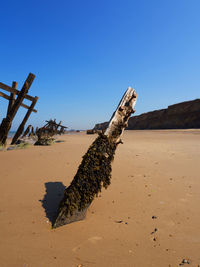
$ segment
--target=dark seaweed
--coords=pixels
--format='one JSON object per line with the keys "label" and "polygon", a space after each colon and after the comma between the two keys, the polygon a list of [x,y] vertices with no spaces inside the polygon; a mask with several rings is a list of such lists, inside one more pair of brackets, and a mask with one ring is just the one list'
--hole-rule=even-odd
{"label": "dark seaweed", "polygon": [[104,134],[100,134],[97,138],[89,148],[87,152],[83,157],[82,161],[74,178],[69,187],[65,190],[63,199],[60,204],[59,207],[57,219],[53,227],[60,224],[59,220],[63,221],[65,217],[72,216],[75,211],[82,211],[90,205],[94,198],[101,191],[102,187],[106,188],[110,185],[111,181],[111,163],[114,157],[115,151],[117,145],[109,139]]}

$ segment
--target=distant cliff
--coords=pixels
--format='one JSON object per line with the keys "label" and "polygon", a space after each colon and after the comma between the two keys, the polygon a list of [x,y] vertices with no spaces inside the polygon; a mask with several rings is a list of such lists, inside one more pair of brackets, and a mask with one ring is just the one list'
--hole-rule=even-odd
{"label": "distant cliff", "polygon": [[[130,118],[129,123],[127,129],[131,130],[134,129],[179,129],[196,128],[200,128],[200,99],[196,99],[196,100],[178,103],[170,106],[166,109],[157,110],[136,116]],[[103,122],[105,123],[100,123],[95,125],[94,130],[100,130],[104,129],[108,126],[108,122]]]}

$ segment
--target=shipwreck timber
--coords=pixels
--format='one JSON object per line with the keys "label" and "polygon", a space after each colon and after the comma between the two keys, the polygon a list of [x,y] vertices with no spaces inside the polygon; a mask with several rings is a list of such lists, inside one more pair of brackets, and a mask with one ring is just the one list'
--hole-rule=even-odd
{"label": "shipwreck timber", "polygon": [[[3,119],[0,125],[0,144],[4,146],[6,145],[6,141],[8,136],[8,133],[11,127],[13,119],[14,119],[16,114],[21,106],[27,109],[29,109],[28,110],[14,137],[13,136],[12,144],[15,144],[22,133],[25,125],[32,112],[36,112],[38,111],[34,109],[34,107],[38,99],[38,97],[33,97],[29,95],[28,96],[28,91],[30,88],[35,78],[35,75],[31,73],[30,72],[21,90],[17,90],[17,82],[13,82],[11,87],[7,85],[0,82],[0,89],[10,92],[10,96],[0,91],[0,96],[8,100],[9,100],[8,106],[7,113],[6,117]],[[22,103],[24,99],[29,99],[27,100],[33,101],[32,102],[31,106],[28,106]]]}
{"label": "shipwreck timber", "polygon": [[114,158],[115,151],[119,143],[121,143],[121,137],[131,115],[134,111],[134,107],[136,103],[137,95],[135,90],[129,87],[122,98],[110,121],[107,129],[104,134],[100,133],[99,135],[89,148],[82,161],[74,178],[69,187],[65,188],[64,196],[59,206],[57,216],[52,226],[54,228],[77,221],[84,219],[88,208],[95,197],[101,191],[102,187],[107,188],[111,181],[111,164]]}

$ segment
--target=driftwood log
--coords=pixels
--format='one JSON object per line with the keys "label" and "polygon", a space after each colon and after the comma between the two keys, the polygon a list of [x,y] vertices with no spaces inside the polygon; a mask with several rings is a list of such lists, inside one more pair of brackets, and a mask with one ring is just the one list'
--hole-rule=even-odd
{"label": "driftwood log", "polygon": [[100,192],[102,187],[107,188],[111,180],[111,164],[114,158],[115,151],[117,146],[121,141],[121,137],[131,115],[134,111],[134,107],[136,103],[137,95],[135,90],[129,87],[122,98],[110,121],[107,129],[104,134],[100,134],[89,148],[82,161],[74,178],[69,187],[65,189],[64,196],[59,206],[57,216],[52,226],[54,228],[77,221],[84,219],[86,214],[87,209],[95,197]]}

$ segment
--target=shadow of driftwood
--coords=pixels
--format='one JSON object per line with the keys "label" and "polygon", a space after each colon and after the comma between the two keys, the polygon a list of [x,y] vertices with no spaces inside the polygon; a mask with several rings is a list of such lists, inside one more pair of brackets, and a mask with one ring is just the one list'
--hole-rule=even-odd
{"label": "shadow of driftwood", "polygon": [[44,196],[43,200],[39,200],[42,204],[42,206],[45,210],[46,216],[53,225],[54,222],[57,214],[58,208],[58,206],[63,197],[64,193],[65,187],[61,182],[49,182],[45,183],[46,190],[46,194]]}

